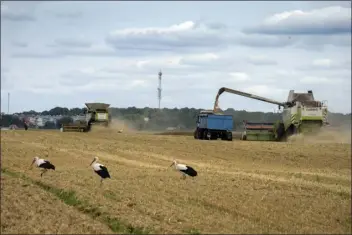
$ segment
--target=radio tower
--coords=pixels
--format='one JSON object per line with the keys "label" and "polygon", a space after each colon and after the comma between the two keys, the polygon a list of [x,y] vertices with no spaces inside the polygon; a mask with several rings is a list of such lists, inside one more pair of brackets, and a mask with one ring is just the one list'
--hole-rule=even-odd
{"label": "radio tower", "polygon": [[158,76],[159,81],[159,85],[157,89],[158,91],[158,107],[160,111],[161,96],[161,92],[162,90],[161,85],[162,77],[162,73],[160,69],[160,72],[158,74],[159,78]]}
{"label": "radio tower", "polygon": [[10,93],[8,93],[8,114],[10,114]]}

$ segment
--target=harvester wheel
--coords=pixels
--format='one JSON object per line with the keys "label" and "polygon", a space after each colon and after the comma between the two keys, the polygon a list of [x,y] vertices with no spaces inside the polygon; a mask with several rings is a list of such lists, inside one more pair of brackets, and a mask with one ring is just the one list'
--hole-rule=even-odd
{"label": "harvester wheel", "polygon": [[277,133],[277,141],[285,141],[286,137],[285,139],[286,132],[285,134],[285,128],[283,123],[279,123],[279,125],[276,131]]}

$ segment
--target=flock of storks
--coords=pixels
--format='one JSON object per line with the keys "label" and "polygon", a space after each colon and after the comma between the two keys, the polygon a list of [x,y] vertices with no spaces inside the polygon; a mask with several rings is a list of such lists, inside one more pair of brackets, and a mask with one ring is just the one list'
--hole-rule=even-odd
{"label": "flock of storks", "polygon": [[[93,169],[95,173],[99,175],[101,179],[101,185],[103,181],[103,180],[107,178],[111,178],[107,168],[103,165],[97,162],[98,161],[98,157],[94,157],[94,158],[90,165]],[[175,159],[170,166],[175,166],[175,169],[182,173],[182,178],[185,179],[187,175],[193,177],[197,176],[197,171],[193,168],[187,165],[178,163],[177,163]],[[37,167],[43,169],[43,170],[40,176],[42,177],[44,173],[51,169],[51,170],[55,170],[55,166],[49,161],[44,159],[40,159],[39,157],[35,157],[32,162],[31,167],[30,165],[30,169],[34,163],[35,163]]]}

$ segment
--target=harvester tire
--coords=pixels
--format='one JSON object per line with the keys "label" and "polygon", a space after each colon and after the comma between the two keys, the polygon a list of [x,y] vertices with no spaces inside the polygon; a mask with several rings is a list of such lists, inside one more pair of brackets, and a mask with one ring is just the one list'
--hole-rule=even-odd
{"label": "harvester tire", "polygon": [[285,136],[286,136],[284,124],[283,123],[279,123],[279,125],[276,131],[277,131],[277,141],[284,141],[286,140]]}

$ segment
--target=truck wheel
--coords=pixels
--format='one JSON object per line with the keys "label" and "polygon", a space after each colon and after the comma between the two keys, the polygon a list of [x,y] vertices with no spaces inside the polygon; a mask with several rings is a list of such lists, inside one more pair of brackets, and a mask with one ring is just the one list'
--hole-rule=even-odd
{"label": "truck wheel", "polygon": [[228,132],[227,135],[227,139],[228,141],[232,141],[233,137],[232,139],[232,132]]}
{"label": "truck wheel", "polygon": [[202,137],[203,140],[207,140],[207,136],[208,132],[207,130],[204,130],[203,135],[203,139]]}
{"label": "truck wheel", "polygon": [[195,139],[202,139],[202,135],[201,130],[197,130],[197,138]]}
{"label": "truck wheel", "polygon": [[194,133],[194,139],[197,139],[197,130],[195,130]]}
{"label": "truck wheel", "polygon": [[206,139],[209,140],[213,139],[212,138],[212,132],[208,131],[207,132]]}

